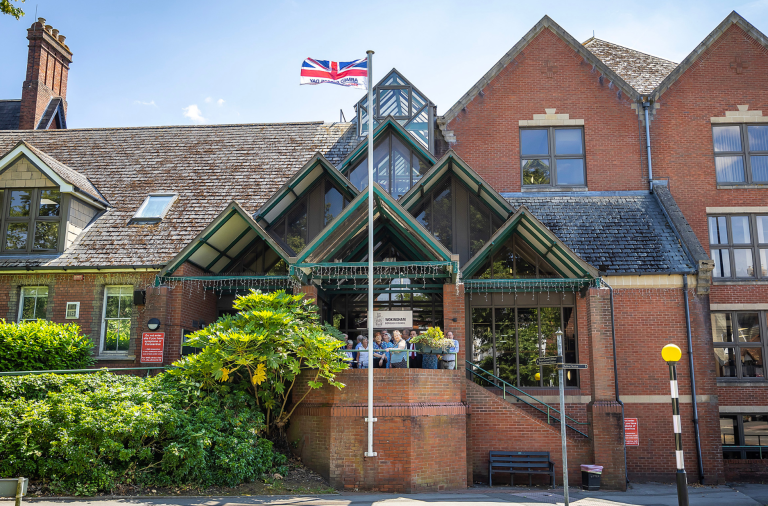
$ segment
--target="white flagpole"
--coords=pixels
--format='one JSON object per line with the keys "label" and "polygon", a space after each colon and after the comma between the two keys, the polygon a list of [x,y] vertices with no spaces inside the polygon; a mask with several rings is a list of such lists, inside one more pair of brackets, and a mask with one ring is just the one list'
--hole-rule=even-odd
{"label": "white flagpole", "polygon": [[368,340],[369,345],[368,352],[368,416],[366,420],[368,424],[368,450],[365,454],[366,457],[374,457],[378,455],[373,450],[373,424],[375,420],[373,416],[373,370],[374,366],[373,351],[373,330],[374,320],[373,316],[374,300],[373,270],[374,266],[373,256],[374,252],[373,211],[373,200],[374,196],[373,187],[373,158],[374,154],[373,137],[373,116],[375,111],[373,96],[372,56],[375,51],[367,50],[368,95],[367,102],[368,126],[368,246]]}

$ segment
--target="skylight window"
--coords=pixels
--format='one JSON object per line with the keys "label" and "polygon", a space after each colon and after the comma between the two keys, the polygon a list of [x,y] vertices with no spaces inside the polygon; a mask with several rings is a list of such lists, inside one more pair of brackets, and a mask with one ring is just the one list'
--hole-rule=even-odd
{"label": "skylight window", "polygon": [[134,221],[158,221],[162,220],[170,207],[177,198],[177,194],[161,193],[150,194],[145,200],[136,213],[133,218]]}

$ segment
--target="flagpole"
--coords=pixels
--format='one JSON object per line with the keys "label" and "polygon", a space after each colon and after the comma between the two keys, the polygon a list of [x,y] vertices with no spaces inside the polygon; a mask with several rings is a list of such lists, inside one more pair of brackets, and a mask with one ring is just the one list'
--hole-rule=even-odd
{"label": "flagpole", "polygon": [[373,118],[375,111],[373,95],[372,57],[375,51],[367,50],[367,56],[368,97],[367,102],[368,128],[368,315],[367,319],[368,327],[368,416],[366,420],[368,424],[368,447],[365,457],[374,457],[378,455],[373,450],[373,424],[375,420],[373,416],[373,376],[374,362],[373,358],[374,290],[373,272],[374,264],[373,200],[374,196],[373,187],[373,158],[374,154],[373,137]]}

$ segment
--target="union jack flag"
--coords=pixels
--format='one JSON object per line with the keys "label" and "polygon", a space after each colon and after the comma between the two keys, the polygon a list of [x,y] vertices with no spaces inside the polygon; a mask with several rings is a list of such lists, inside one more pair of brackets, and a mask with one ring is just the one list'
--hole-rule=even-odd
{"label": "union jack flag", "polygon": [[367,89],[368,84],[367,59],[364,58],[352,61],[340,62],[325,60],[317,60],[312,58],[308,58],[302,63],[301,74],[301,84],[315,85],[325,83],[329,83],[361,89]]}

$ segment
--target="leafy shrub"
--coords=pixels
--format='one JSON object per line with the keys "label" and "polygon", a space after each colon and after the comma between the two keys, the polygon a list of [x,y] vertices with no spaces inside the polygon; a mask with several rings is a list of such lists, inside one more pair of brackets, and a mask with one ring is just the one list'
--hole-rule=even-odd
{"label": "leafy shrub", "polygon": [[233,486],[256,478],[272,469],[284,473],[285,456],[273,452],[271,442],[259,436],[264,427],[263,415],[254,405],[253,397],[238,389],[226,386],[200,394],[199,385],[183,378],[160,375],[149,379],[101,373],[84,375],[44,375],[0,378],[0,476],[27,476],[48,481],[54,492],[91,495],[99,491],[111,491],[118,484],[136,484],[161,486],[192,484],[201,486],[218,485]]}
{"label": "leafy shrub", "polygon": [[[266,413],[267,433],[273,428],[283,429],[295,409],[311,390],[323,387],[321,379],[334,387],[343,388],[344,384],[335,380],[337,373],[349,367],[344,354],[339,352],[344,343],[331,336],[318,322],[317,306],[303,299],[303,295],[292,295],[281,291],[266,293],[252,290],[250,294],[238,297],[233,304],[238,314],[224,316],[212,324],[188,336],[185,345],[203,348],[200,353],[186,356],[174,364],[178,368],[168,374],[186,377],[202,384],[204,389],[215,388],[222,383],[231,383],[246,389],[252,394],[256,404]],[[305,395],[289,405],[288,401],[296,379],[302,370],[312,370]]]}
{"label": "leafy shrub", "polygon": [[18,323],[10,323],[0,320],[0,371],[59,370],[84,368],[95,363],[91,354],[94,344],[88,337],[80,334],[80,327],[74,323],[62,324],[42,320]]}

